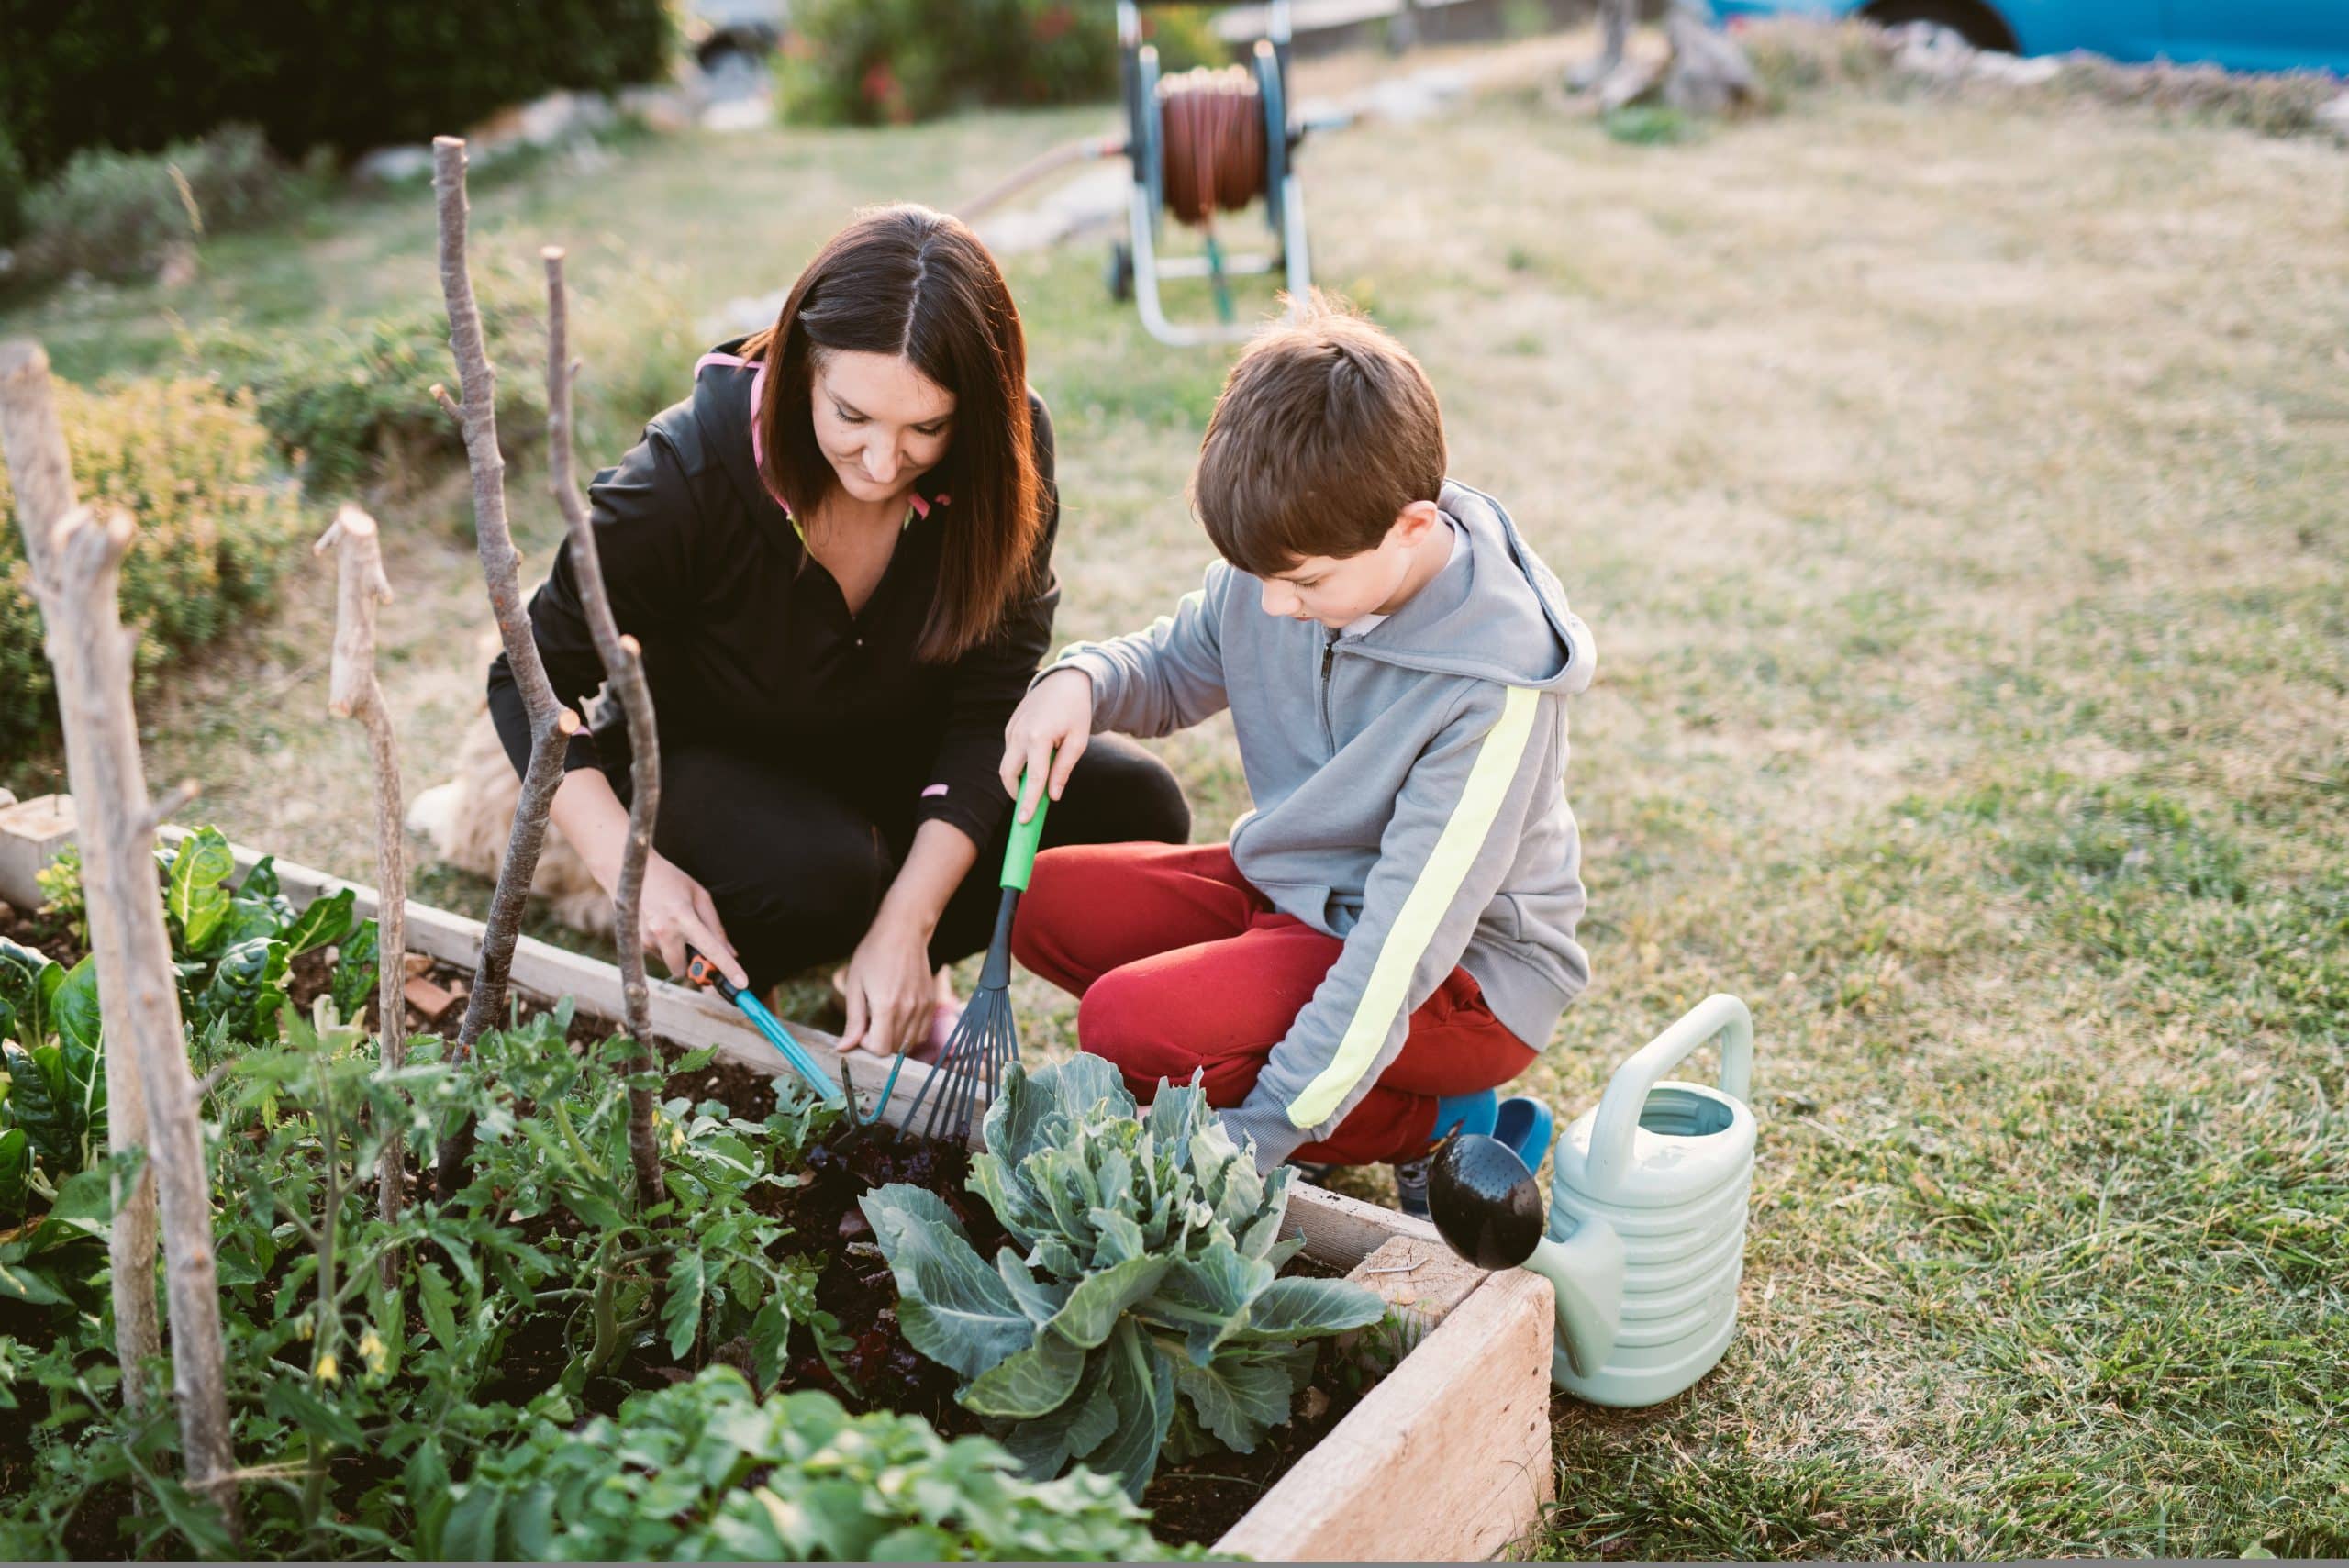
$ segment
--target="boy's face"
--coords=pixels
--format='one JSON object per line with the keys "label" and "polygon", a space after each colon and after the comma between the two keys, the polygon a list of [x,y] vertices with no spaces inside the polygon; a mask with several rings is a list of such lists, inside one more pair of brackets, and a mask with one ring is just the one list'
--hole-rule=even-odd
{"label": "boy's face", "polygon": [[[1332,629],[1341,628],[1367,614],[1392,614],[1433,574],[1427,546],[1432,541],[1449,554],[1450,536],[1440,533],[1441,513],[1431,502],[1415,502],[1402,512],[1377,546],[1347,557],[1306,557],[1281,573],[1262,579],[1262,608],[1270,615],[1317,622]],[[1441,568],[1442,559],[1434,559],[1432,567]]]}

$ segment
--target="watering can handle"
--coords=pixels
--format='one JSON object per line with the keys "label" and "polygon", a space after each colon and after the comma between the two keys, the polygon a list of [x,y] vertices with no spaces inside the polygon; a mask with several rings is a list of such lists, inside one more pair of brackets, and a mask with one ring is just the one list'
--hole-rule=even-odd
{"label": "watering can handle", "polygon": [[1751,1095],[1754,1030],[1748,1006],[1734,995],[1715,994],[1695,1006],[1620,1067],[1606,1090],[1595,1115],[1585,1171],[1595,1194],[1609,1194],[1623,1176],[1640,1117],[1651,1092],[1664,1074],[1718,1035],[1721,1040],[1721,1092],[1742,1102]]}

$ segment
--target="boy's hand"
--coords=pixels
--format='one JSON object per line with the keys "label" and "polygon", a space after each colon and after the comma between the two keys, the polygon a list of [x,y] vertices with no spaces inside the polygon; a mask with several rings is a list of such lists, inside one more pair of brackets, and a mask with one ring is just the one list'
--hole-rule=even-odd
{"label": "boy's hand", "polygon": [[[1038,783],[1047,786],[1051,799],[1059,801],[1072,770],[1089,742],[1093,706],[1092,680],[1080,670],[1069,669],[1052,673],[1030,690],[1007,724],[1005,751],[999,773],[1008,793],[1018,798],[1018,821],[1028,822],[1036,809]],[[1026,795],[1020,793],[1020,780],[1024,772],[1032,783]]]}

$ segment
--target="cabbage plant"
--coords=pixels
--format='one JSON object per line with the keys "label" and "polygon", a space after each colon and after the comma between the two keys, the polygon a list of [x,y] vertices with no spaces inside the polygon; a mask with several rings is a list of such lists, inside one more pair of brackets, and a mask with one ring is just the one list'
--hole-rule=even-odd
{"label": "cabbage plant", "polygon": [[1303,1242],[1279,1240],[1292,1170],[1259,1175],[1251,1151],[1237,1148],[1197,1086],[1163,1086],[1143,1114],[1109,1062],[1085,1054],[1028,1074],[1014,1062],[987,1117],[970,1182],[1013,1239],[989,1268],[939,1195],[900,1183],[874,1190],[861,1203],[900,1289],[899,1323],[914,1349],[963,1375],[958,1402],[990,1421],[1030,1477],[1050,1477],[1074,1462],[1118,1475],[1138,1499],[1166,1450],[1179,1457],[1206,1446],[1204,1433],[1243,1454],[1290,1418],[1292,1396],[1307,1385],[1321,1338],[1379,1320],[1384,1306],[1376,1294],[1343,1281],[1277,1274]]}

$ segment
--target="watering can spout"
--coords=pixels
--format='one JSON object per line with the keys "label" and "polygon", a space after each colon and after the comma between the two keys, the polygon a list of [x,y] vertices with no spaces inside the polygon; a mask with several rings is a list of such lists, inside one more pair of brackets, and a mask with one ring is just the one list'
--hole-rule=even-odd
{"label": "watering can spout", "polygon": [[1577,1375],[1595,1376],[1612,1351],[1621,1325],[1625,1259],[1623,1242],[1613,1227],[1596,1218],[1585,1219],[1565,1240],[1543,1239],[1527,1265],[1549,1279],[1553,1287],[1560,1341]]}

